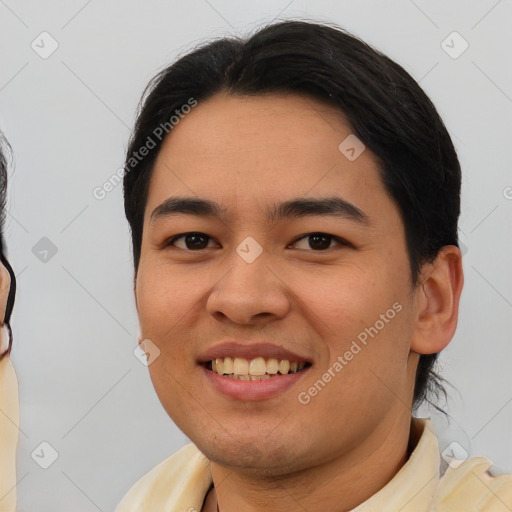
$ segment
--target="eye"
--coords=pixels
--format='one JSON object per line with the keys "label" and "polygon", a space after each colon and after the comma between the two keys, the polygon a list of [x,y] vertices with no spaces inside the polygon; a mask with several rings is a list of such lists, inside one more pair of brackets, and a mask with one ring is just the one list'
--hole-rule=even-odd
{"label": "eye", "polygon": [[164,246],[173,246],[178,239],[184,239],[185,247],[177,247],[186,250],[201,250],[207,248],[208,241],[205,243],[206,240],[213,240],[209,236],[203,233],[199,232],[189,232],[174,236],[164,243]]}
{"label": "eye", "polygon": [[[339,245],[343,245],[352,246],[350,243],[340,238],[333,235],[317,232],[319,233],[311,233],[303,236],[296,240],[293,244],[297,244],[300,240],[305,240],[305,244],[307,244],[316,251],[322,251],[331,248],[330,246],[332,241],[336,241]],[[303,249],[309,249],[306,247],[298,248]]]}
{"label": "eye", "polygon": [[[208,248],[208,241],[214,240],[203,232],[187,232],[172,237],[163,243],[163,247],[174,246],[181,249],[192,251],[198,251]],[[331,248],[332,241],[336,241],[340,245],[353,247],[353,245],[345,240],[339,237],[325,233],[317,232],[304,235],[294,241],[291,245],[297,245],[301,240],[303,244],[309,245],[309,247],[298,247],[302,250],[310,248],[315,252],[324,251]],[[176,245],[176,241],[183,239],[184,245],[180,246]]]}

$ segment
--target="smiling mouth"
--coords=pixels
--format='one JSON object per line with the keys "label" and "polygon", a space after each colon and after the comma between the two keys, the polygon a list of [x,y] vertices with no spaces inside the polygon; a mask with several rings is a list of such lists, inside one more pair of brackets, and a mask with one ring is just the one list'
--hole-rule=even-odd
{"label": "smiling mouth", "polygon": [[312,365],[308,362],[292,361],[282,359],[280,360],[272,358],[266,359],[262,357],[258,357],[253,359],[225,357],[223,358],[216,358],[206,362],[205,365],[207,369],[215,373],[224,377],[236,380],[257,381],[273,378],[292,373],[299,372]]}

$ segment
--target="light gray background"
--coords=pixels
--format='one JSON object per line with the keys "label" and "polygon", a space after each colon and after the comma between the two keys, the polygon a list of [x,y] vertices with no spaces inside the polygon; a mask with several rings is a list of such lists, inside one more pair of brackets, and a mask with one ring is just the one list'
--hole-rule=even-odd
{"label": "light gray background", "polygon": [[[69,0],[65,2],[30,0],[0,0],[0,123],[16,154],[15,170],[11,171],[6,236],[10,258],[17,273],[18,293],[13,318],[15,344],[12,356],[20,382],[21,426],[18,460],[19,512],[110,511],[140,476],[188,441],[162,410],[146,369],[133,354],[139,330],[132,292],[132,260],[128,226],[124,217],[121,185],[99,202],[91,193],[123,165],[123,157],[139,96],[150,77],[180,54],[204,39],[229,33],[244,34],[273,19],[296,17],[335,22],[369,42],[404,66],[429,94],[444,119],[457,147],[464,173],[461,239],[468,249],[464,257],[465,281],[457,335],[442,357],[442,372],[457,387],[448,406],[455,420],[449,428],[436,417],[442,448],[455,439],[473,455],[484,455],[512,473],[511,311],[512,307],[511,233],[512,193],[511,156],[512,74],[510,65],[512,2],[507,0],[457,1],[398,0],[394,1],[270,0],[256,2],[228,0],[155,1],[115,0]],[[45,440],[60,456],[48,469],[39,468],[30,455]],[[469,43],[469,48],[455,60],[440,45],[455,30]],[[59,48],[45,60],[30,47],[45,30],[58,42]],[[46,236],[58,249],[45,263],[32,252],[35,245]]]}

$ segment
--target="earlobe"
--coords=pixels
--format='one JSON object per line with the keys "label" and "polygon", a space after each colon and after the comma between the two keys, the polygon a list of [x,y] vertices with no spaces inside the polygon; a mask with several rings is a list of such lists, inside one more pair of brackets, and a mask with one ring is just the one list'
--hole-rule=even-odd
{"label": "earlobe", "polygon": [[446,347],[453,337],[457,325],[459,304],[463,285],[463,278],[462,257],[460,249],[451,245],[442,248],[433,263],[425,264],[417,286],[415,325],[410,349],[420,354],[429,354],[438,353]]}

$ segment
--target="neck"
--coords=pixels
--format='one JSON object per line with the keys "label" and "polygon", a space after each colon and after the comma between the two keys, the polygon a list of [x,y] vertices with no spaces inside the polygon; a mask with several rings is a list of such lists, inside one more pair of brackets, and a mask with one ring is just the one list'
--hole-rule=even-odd
{"label": "neck", "polygon": [[410,428],[410,414],[399,417],[388,417],[387,423],[381,423],[363,443],[350,451],[318,465],[280,477],[249,474],[238,469],[223,467],[213,462],[210,467],[215,488],[204,509],[215,511],[218,505],[220,512],[233,512],[241,510],[248,512],[260,512],[271,510],[278,512],[301,509],[311,512],[323,512],[327,510],[346,512],[351,510],[368,499],[386,485],[396,474],[408,459],[408,448]]}

